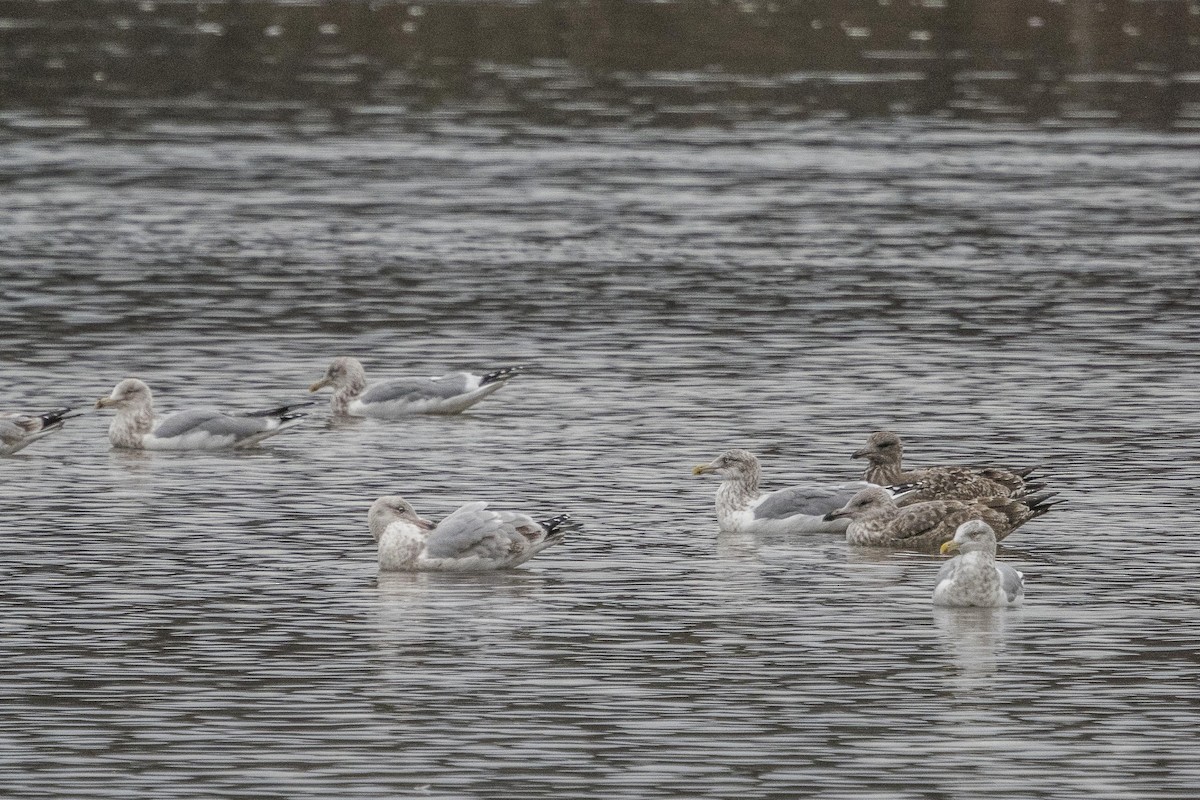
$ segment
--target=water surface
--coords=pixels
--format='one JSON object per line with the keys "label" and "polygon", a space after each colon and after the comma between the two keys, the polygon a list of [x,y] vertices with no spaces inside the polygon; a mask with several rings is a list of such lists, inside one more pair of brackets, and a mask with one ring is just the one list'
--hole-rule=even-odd
{"label": "water surface", "polygon": [[[330,426],[322,404],[306,424],[247,454],[111,452],[102,415],[73,420],[65,432],[0,463],[0,786],[11,797],[980,797],[1192,797],[1200,784],[1194,737],[1200,714],[1193,519],[1196,470],[1200,169],[1195,136],[912,123],[771,123],[681,130],[442,123],[341,136],[272,124],[149,124],[124,132],[50,128],[0,139],[0,395],[7,410],[93,400],[130,373],[149,381],[162,410],[215,402],[240,409],[299,398],[335,354],[357,354],[374,377],[529,363],[531,370],[465,416]],[[730,445],[760,453],[769,485],[856,478],[850,454],[881,426],[903,434],[911,464],[977,460],[1044,464],[1069,503],[1011,536],[1003,556],[1027,575],[1028,603],[1004,612],[939,612],[928,604],[938,560],[923,554],[857,552],[831,536],[753,537],[717,533],[710,484],[688,471]],[[377,576],[364,514],[373,497],[394,491],[436,518],[468,500],[581,519],[586,531],[511,574]]]}

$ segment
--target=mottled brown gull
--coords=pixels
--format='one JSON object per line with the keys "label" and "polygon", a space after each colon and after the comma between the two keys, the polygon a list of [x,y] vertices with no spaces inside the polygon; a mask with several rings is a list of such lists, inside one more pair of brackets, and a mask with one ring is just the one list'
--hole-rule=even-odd
{"label": "mottled brown gull", "polygon": [[242,413],[227,413],[210,408],[184,410],[160,419],[155,418],[151,390],[144,382],[135,378],[127,378],[116,385],[110,395],[96,401],[96,408],[116,408],[116,415],[109,430],[111,444],[120,448],[160,450],[207,450],[251,447],[299,423],[305,415],[293,410],[313,403],[307,402]]}
{"label": "mottled brown gull", "polygon": [[339,357],[333,361],[322,378],[308,387],[311,393],[326,387],[334,387],[330,408],[335,415],[387,419],[395,419],[416,414],[458,414],[501,388],[523,367],[518,366],[503,368],[481,375],[459,372],[428,378],[413,377],[387,380],[368,386],[363,365],[353,357]]}
{"label": "mottled brown gull", "polygon": [[943,554],[957,552],[962,553],[942,566],[931,598],[934,605],[963,607],[1003,607],[1021,603],[1024,591],[1024,581],[1022,573],[1005,564],[996,561],[997,536],[989,525],[981,520],[973,520],[958,526],[953,539],[943,544],[940,549]]}
{"label": "mottled brown gull", "polygon": [[545,549],[562,541],[568,533],[579,530],[579,526],[566,513],[540,522],[523,513],[487,510],[487,502],[467,503],[436,524],[419,516],[412,505],[399,496],[384,496],[375,501],[368,512],[369,528],[378,545],[379,571],[487,571],[505,569],[520,565]]}
{"label": "mottled brown gull", "polygon": [[846,530],[847,541],[853,545],[928,550],[936,550],[944,543],[952,539],[958,526],[972,519],[982,519],[992,527],[998,539],[1002,539],[1025,523],[1045,513],[1061,501],[1049,502],[1050,494],[1036,495],[1023,498],[996,497],[967,500],[935,500],[900,506],[885,489],[869,488],[858,493],[842,508],[825,515],[828,520],[850,519],[850,523]]}
{"label": "mottled brown gull", "polygon": [[0,456],[12,455],[40,439],[62,429],[64,420],[70,416],[71,408],[60,408],[49,412],[25,414],[16,413],[0,415]]}
{"label": "mottled brown gull", "polygon": [[844,532],[849,524],[849,519],[827,519],[826,514],[842,507],[859,491],[872,485],[865,482],[854,482],[837,485],[813,485],[797,486],[766,493],[759,490],[761,468],[758,459],[745,449],[730,449],[707,464],[697,465],[692,471],[694,475],[715,474],[723,478],[716,494],[716,512],[720,529],[729,532],[773,533]]}
{"label": "mottled brown gull", "polygon": [[1046,484],[1029,480],[1036,467],[1013,469],[998,467],[942,466],[908,470],[902,468],[903,449],[899,436],[889,431],[878,431],[870,436],[866,446],[853,454],[852,458],[866,458],[869,462],[864,474],[864,480],[877,484],[918,483],[924,488],[907,496],[901,504],[909,504],[937,499],[952,500],[967,500],[984,497],[1019,497],[1031,494],[1043,488]]}

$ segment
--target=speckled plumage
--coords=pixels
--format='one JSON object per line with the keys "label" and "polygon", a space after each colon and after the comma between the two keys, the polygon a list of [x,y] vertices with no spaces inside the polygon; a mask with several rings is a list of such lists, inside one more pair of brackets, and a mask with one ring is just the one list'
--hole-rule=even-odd
{"label": "speckled plumage", "polygon": [[878,431],[870,436],[866,446],[853,454],[853,458],[865,458],[869,461],[863,479],[876,484],[920,483],[922,489],[909,495],[899,504],[906,505],[933,500],[969,500],[988,497],[1022,497],[1033,493],[1044,487],[1043,483],[1027,480],[1035,468],[1031,467],[1014,470],[998,467],[943,466],[909,470],[902,469],[903,447],[899,437],[890,431]]}
{"label": "speckled plumage", "polygon": [[826,515],[832,519],[850,519],[846,532],[847,540],[851,545],[927,550],[934,550],[953,537],[958,526],[972,519],[982,519],[990,525],[1000,540],[1017,528],[1049,510],[1055,504],[1046,502],[1047,497],[1012,498],[1004,497],[978,498],[966,501],[938,500],[899,506],[885,490],[875,488],[860,491],[843,508]]}
{"label": "speckled plumage", "polygon": [[942,553],[958,551],[962,554],[943,565],[938,575],[932,597],[934,605],[960,607],[1003,607],[1020,603],[1024,593],[1024,575],[1006,564],[996,562],[996,535],[990,526],[978,519],[959,525],[952,540],[941,546]]}

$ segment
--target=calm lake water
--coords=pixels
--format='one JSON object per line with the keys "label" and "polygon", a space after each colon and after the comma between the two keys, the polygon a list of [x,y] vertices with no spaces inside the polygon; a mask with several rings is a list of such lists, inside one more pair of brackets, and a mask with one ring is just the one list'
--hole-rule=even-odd
{"label": "calm lake water", "polygon": [[[150,382],[161,411],[202,403],[244,408],[301,398],[334,355],[355,354],[375,377],[528,364],[531,370],[465,416],[331,426],[324,402],[304,425],[246,454],[111,452],[103,416],[88,415],[0,466],[0,789],[7,797],[968,798],[1193,798],[1200,789],[1200,621],[1195,534],[1200,346],[1200,135],[891,122],[768,123],[680,130],[440,123],[347,135],[266,124],[149,124],[118,133],[38,122],[27,135],[11,117],[0,140],[0,397],[6,411],[91,402],[128,374]],[[1011,536],[1003,556],[1027,575],[1027,604],[997,613],[932,610],[933,555],[855,551],[830,535],[760,538],[717,533],[710,483],[688,469],[735,445],[761,454],[768,485],[856,478],[852,452],[881,427],[902,433],[913,465],[979,460],[1043,464],[1068,503]],[[382,493],[401,493],[434,518],[476,498],[523,511],[575,514],[586,530],[511,574],[378,576],[365,510]]]}

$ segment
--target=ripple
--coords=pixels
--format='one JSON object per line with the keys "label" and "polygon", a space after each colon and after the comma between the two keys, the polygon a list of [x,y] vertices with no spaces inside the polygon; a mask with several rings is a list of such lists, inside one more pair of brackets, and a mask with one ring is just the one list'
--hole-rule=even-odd
{"label": "ripple", "polygon": [[[1185,135],[866,123],[750,125],[728,129],[503,130],[446,123],[435,132],[314,138],[216,127],[2,142],[0,345],[6,409],[90,401],[133,372],[153,383],[162,410],[217,401],[236,409],[299,398],[335,353],[357,353],[378,376],[522,362],[534,368],[464,417],[329,427],[323,410],[274,445],[252,453],[110,453],[104,417],[72,419],[66,432],[1,462],[0,784],[63,797],[261,797],[264,785],[290,797],[365,796],[675,797],[792,796],[801,785],[819,797],[917,797],[966,791],[1049,797],[1186,795],[1199,779],[1189,747],[1197,718],[1195,558],[1188,541],[1195,470],[1196,245],[1185,211],[1200,200],[1200,173],[1182,158],[1196,143]],[[990,460],[1045,464],[1069,503],[1006,540],[1004,557],[1027,574],[1026,605],[980,616],[932,611],[928,598],[937,564],[929,555],[856,553],[832,538],[717,535],[710,484],[691,478],[689,466],[733,445],[762,452],[772,483],[853,478],[852,451],[883,425],[903,431],[913,463]],[[401,492],[434,517],[477,497],[515,508],[575,514],[585,531],[511,575],[376,575],[364,511],[383,492]]]}

